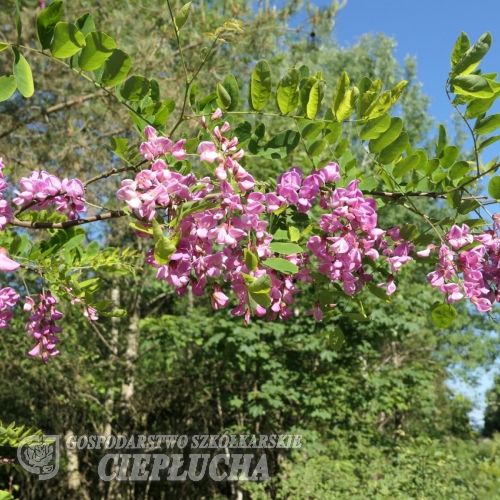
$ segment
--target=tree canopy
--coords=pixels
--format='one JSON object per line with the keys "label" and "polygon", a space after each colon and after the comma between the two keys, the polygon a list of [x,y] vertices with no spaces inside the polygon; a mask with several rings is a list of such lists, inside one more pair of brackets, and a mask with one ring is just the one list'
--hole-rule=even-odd
{"label": "tree canopy", "polygon": [[[494,316],[498,293],[498,219],[487,207],[500,198],[499,162],[488,157],[488,147],[499,139],[500,115],[487,113],[500,93],[496,74],[484,74],[479,67],[493,40],[487,32],[475,44],[462,32],[451,52],[450,67],[442,70],[450,102],[471,134],[472,152],[441,125],[434,128],[412,58],[401,67],[394,56],[394,39],[367,34],[351,47],[340,47],[332,34],[338,2],[323,10],[309,5],[305,26],[288,25],[299,6],[291,0],[279,8],[253,7],[246,2],[105,2],[56,2],[6,2],[0,17],[0,317],[3,388],[0,398],[4,427],[0,427],[6,467],[1,470],[5,498],[97,498],[490,498],[499,490],[494,397],[490,393],[485,431],[493,440],[481,441],[467,419],[472,403],[445,386],[450,370],[466,379],[492,364],[500,348]],[[22,472],[11,450],[33,431],[62,436],[93,434],[302,434],[303,448],[270,452],[271,482],[197,482],[102,483],[95,472],[102,455],[92,450],[65,451],[59,476],[44,483]],[[478,184],[490,176],[487,196]]]}

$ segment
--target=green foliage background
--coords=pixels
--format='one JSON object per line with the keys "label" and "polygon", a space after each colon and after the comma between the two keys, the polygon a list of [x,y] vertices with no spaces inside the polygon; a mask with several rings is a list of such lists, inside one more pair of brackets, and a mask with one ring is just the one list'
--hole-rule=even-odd
{"label": "green foliage background", "polygon": [[[52,481],[42,484],[18,471],[2,469],[0,483],[20,498],[112,498],[393,499],[500,499],[500,459],[494,431],[499,429],[497,392],[490,392],[485,441],[468,423],[471,402],[453,393],[444,385],[450,371],[472,381],[478,369],[490,368],[500,348],[496,325],[463,306],[451,329],[437,330],[427,311],[438,297],[426,283],[427,269],[410,264],[399,276],[398,290],[388,304],[367,293],[362,298],[371,322],[340,321],[345,343],[338,350],[334,323],[315,323],[305,312],[316,297],[304,293],[297,303],[295,316],[287,323],[254,320],[248,325],[224,312],[214,313],[204,298],[175,296],[174,290],[155,280],[148,266],[133,277],[104,267],[97,272],[107,285],[96,293],[129,312],[127,318],[105,318],[96,325],[89,325],[75,308],[65,309],[63,354],[45,367],[26,356],[28,345],[20,316],[0,337],[0,418],[54,434],[143,434],[288,433],[303,434],[301,450],[275,452],[269,458],[275,478],[263,484],[167,483],[102,485],[96,474],[99,454],[84,450],[78,453],[76,470],[70,469],[68,456],[62,458],[62,472]],[[231,71],[243,89],[257,60],[267,59],[275,77],[302,63],[321,71],[331,90],[344,70],[356,83],[364,76],[381,79],[388,89],[404,78],[410,82],[397,107],[412,143],[430,150],[434,139],[428,111],[429,99],[421,92],[415,60],[408,58],[402,68],[394,57],[395,41],[383,35],[366,35],[352,47],[340,47],[335,41],[335,13],[342,7],[337,3],[322,11],[309,4],[305,24],[291,28],[289,21],[301,6],[292,0],[278,9],[237,0],[194,2],[189,22],[182,29],[187,68],[197,68],[205,32],[217,28],[230,16],[246,22],[243,34],[229,34],[228,44],[218,46],[196,81],[201,95],[206,95]],[[104,145],[112,136],[136,140],[134,125],[125,109],[105,94],[42,58],[30,59],[38,90],[30,101],[18,95],[0,105],[0,152],[17,179],[39,167],[58,174],[89,178],[120,164]],[[119,48],[134,55],[135,72],[158,80],[163,95],[180,103],[183,75],[168,10],[153,0],[111,2],[99,0],[67,3],[66,15],[74,19],[91,9],[100,28],[118,40]],[[90,229],[86,243],[128,246],[138,251],[129,257],[140,265],[141,243],[122,219]],[[297,152],[283,160],[255,159],[250,172],[272,176],[292,166],[307,163],[306,153]],[[353,126],[346,132],[359,167],[369,177],[374,169],[370,158],[363,152]],[[20,2],[25,36],[34,43],[37,2]],[[14,3],[1,0],[0,36],[12,39]],[[418,221],[394,206],[381,213],[384,226]],[[441,202],[418,200],[419,210],[444,217],[449,209]],[[119,180],[111,178],[102,202],[111,208],[120,208],[114,194]],[[7,73],[13,61],[2,52],[0,73]],[[268,119],[267,130],[279,130],[285,119]],[[182,123],[178,133],[191,132],[194,125]],[[90,187],[89,200],[98,195]],[[182,3],[172,2],[176,13]],[[174,113],[167,124],[175,124]],[[5,457],[13,451],[5,446]]]}

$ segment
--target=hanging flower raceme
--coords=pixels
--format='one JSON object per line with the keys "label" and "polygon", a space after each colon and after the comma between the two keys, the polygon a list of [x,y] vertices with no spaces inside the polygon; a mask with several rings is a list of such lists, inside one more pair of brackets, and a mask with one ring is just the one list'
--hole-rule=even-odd
{"label": "hanging flower raceme", "polygon": [[33,171],[28,178],[24,177],[20,180],[21,191],[15,190],[18,196],[13,199],[13,203],[21,207],[29,206],[32,210],[42,210],[48,208],[49,205],[55,204],[58,211],[65,212],[70,220],[78,219],[80,213],[86,212],[85,199],[85,192],[83,184],[79,179],[66,179],[61,180],[57,177],[44,171]]}
{"label": "hanging flower raceme", "polygon": [[23,310],[31,312],[26,328],[28,332],[28,337],[35,339],[35,346],[30,350],[28,354],[35,357],[40,357],[44,363],[48,362],[50,356],[56,356],[59,352],[55,346],[60,340],[57,336],[62,330],[55,322],[61,320],[64,315],[55,309],[56,299],[48,291],[38,296],[39,302],[37,306],[31,297],[26,297],[26,301]]}
{"label": "hanging flower raceme", "polygon": [[[439,261],[436,266],[436,270],[428,274],[427,278],[430,284],[445,294],[449,303],[458,301],[465,297],[473,304],[479,312],[490,312],[494,302],[500,302],[499,284],[500,280],[500,240],[498,236],[498,226],[496,221],[493,228],[481,234],[472,234],[469,227],[464,224],[460,226],[454,225],[447,234],[445,238],[448,243],[443,243],[439,248]],[[422,257],[426,257],[436,248],[431,244],[426,250],[417,253]],[[498,219],[494,215],[494,220]]]}
{"label": "hanging flower raceme", "polygon": [[[400,237],[399,228],[389,231],[387,235],[377,225],[376,203],[374,199],[366,198],[358,188],[359,181],[351,181],[347,187],[332,188],[340,179],[339,166],[333,162],[307,175],[297,166],[277,177],[275,190],[257,191],[253,177],[237,162],[244,156],[244,151],[238,148],[238,138],[225,137],[232,127],[227,122],[213,128],[211,141],[202,141],[198,147],[199,160],[217,165],[214,171],[215,180],[204,178],[199,180],[192,174],[184,176],[170,168],[163,156],[175,149],[169,140],[158,136],[151,128],[146,130],[147,143],[141,144],[141,153],[153,163],[137,174],[134,180],[126,178],[117,194],[147,226],[157,215],[159,209],[165,209],[170,220],[182,213],[182,218],[170,232],[170,238],[176,237],[175,251],[170,255],[167,264],[157,262],[154,248],[147,253],[146,261],[157,269],[157,278],[166,280],[182,296],[190,285],[195,295],[201,295],[210,284],[212,305],[215,310],[229,306],[231,300],[221,291],[221,282],[227,282],[237,300],[237,306],[232,308],[231,314],[248,318],[252,312],[259,316],[286,319],[293,315],[290,307],[299,291],[296,282],[311,283],[311,256],[321,272],[334,283],[340,283],[347,295],[353,295],[374,278],[364,268],[363,259],[384,257],[393,272],[382,285],[390,295],[396,288],[393,274],[413,258],[408,255],[414,248]],[[281,213],[289,208],[295,212],[308,213],[317,204],[324,212],[318,223],[320,231],[309,238],[303,252],[284,256],[272,250],[273,236],[269,231],[269,216],[275,212]],[[254,299],[249,295],[248,280],[258,280],[266,275],[269,280],[269,302],[250,305]],[[286,260],[296,272],[277,271],[265,265],[265,260],[271,258]],[[181,205],[193,201],[204,202],[202,209],[183,215]],[[244,251],[253,252],[257,259],[257,265],[249,269]],[[319,321],[323,318],[317,308],[310,313]],[[212,120],[222,118],[219,110],[212,115]],[[145,231],[139,231],[141,237],[152,237]],[[201,125],[209,129],[205,120]],[[219,192],[213,193],[217,184]]]}
{"label": "hanging flower raceme", "polygon": [[12,311],[5,310],[10,307],[14,307],[19,299],[20,295],[10,287],[6,287],[0,290],[0,328],[7,328],[10,320],[12,319],[13,315]]}

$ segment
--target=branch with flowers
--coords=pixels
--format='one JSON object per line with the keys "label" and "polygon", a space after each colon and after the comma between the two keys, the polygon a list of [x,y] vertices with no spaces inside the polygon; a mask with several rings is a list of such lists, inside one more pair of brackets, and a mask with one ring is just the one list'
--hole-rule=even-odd
{"label": "branch with flowers", "polygon": [[[35,295],[26,290],[24,309],[28,315],[27,331],[35,344],[28,353],[45,361],[59,352],[61,312],[55,307],[59,299],[79,305],[89,322],[103,315],[123,315],[126,311],[113,311],[111,301],[95,301],[94,294],[103,284],[99,277],[82,274],[82,269],[116,268],[132,273],[137,270],[138,253],[129,249],[100,249],[96,241],[84,246],[84,225],[127,217],[138,238],[142,238],[148,249],[142,259],[181,296],[191,289],[194,295],[209,295],[214,310],[230,307],[232,315],[285,320],[291,318],[294,298],[306,286],[313,287],[315,299],[306,313],[319,321],[336,321],[343,313],[339,303],[353,303],[359,312],[347,313],[352,319],[369,319],[358,296],[363,289],[388,302],[397,288],[396,274],[412,260],[436,266],[426,279],[443,294],[443,301],[435,304],[430,314],[438,327],[448,327],[457,315],[452,303],[466,299],[480,312],[490,313],[499,298],[499,216],[489,216],[486,206],[500,198],[500,176],[490,179],[488,196],[471,192],[484,176],[495,174],[500,166],[495,160],[483,166],[479,157],[499,136],[486,137],[500,126],[500,116],[486,114],[500,92],[500,83],[476,69],[492,43],[488,32],[473,47],[462,33],[453,51],[447,93],[473,135],[475,161],[463,160],[459,148],[448,143],[445,127],[441,126],[434,154],[411,145],[402,118],[388,114],[405,90],[406,80],[385,91],[380,80],[363,79],[355,86],[344,72],[334,87],[331,105],[324,107],[327,84],[320,71],[313,76],[307,66],[291,67],[274,88],[269,63],[260,60],[251,71],[246,111],[237,79],[229,73],[208,96],[201,97],[194,82],[217,44],[224,43],[224,33],[242,31],[242,23],[231,19],[213,33],[199,66],[189,73],[182,50],[181,31],[190,15],[190,2],[176,13],[168,6],[185,74],[184,96],[177,117],[173,100],[161,100],[158,81],[131,74],[132,60],[108,35],[97,30],[90,13],[73,23],[62,21],[63,2],[54,0],[36,21],[40,48],[13,43],[0,42],[0,51],[11,51],[14,74],[0,77],[0,100],[9,99],[17,89],[27,99],[35,92],[31,70],[25,55],[42,56],[65,66],[125,106],[142,139],[137,146],[120,137],[112,138],[112,150],[127,166],[108,170],[88,179],[60,178],[44,170],[35,170],[15,187],[0,159],[0,271],[37,274],[41,288]],[[116,196],[123,208],[111,211],[87,201],[88,187],[115,176],[123,176]],[[378,216],[384,205],[397,204],[421,217],[425,230],[412,225],[381,228]],[[263,182],[254,178],[253,162],[272,162],[286,159],[302,162]],[[9,286],[0,290],[0,328],[6,328],[22,295]],[[449,215],[441,220],[420,211],[414,200],[426,198],[448,206]],[[291,128],[270,134],[263,120],[276,115],[292,124]],[[352,151],[356,143],[362,145],[370,162],[360,169]],[[25,232],[34,229],[49,231],[50,239],[32,243]],[[186,121],[198,127],[193,137],[173,138]],[[355,128],[357,137],[352,144],[347,130]],[[169,116],[175,116],[173,128],[166,133]],[[86,214],[97,207],[101,212]],[[269,104],[274,91],[275,104]]]}

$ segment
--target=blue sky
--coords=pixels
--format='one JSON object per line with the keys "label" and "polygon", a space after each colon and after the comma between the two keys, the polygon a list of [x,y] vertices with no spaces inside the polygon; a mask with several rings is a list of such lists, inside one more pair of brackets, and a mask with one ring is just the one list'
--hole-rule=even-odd
{"label": "blue sky", "polygon": [[[473,44],[484,32],[489,31],[493,38],[492,47],[481,66],[487,72],[500,71],[500,2],[496,0],[423,0],[417,1],[399,0],[348,0],[347,5],[338,13],[334,36],[342,46],[353,45],[362,34],[381,32],[394,38],[397,43],[396,55],[398,60],[402,62],[407,54],[416,57],[418,68],[418,77],[423,85],[422,89],[432,100],[430,112],[436,121],[446,123],[451,133],[451,116],[454,111],[447,99],[444,89],[445,82],[450,68],[449,58],[454,44],[461,31],[467,33]],[[473,389],[460,384],[449,384],[455,389],[476,400],[477,408],[470,416],[473,421],[481,424],[484,407],[484,395],[493,378],[493,373],[483,375],[478,388]],[[486,150],[483,160],[486,163],[495,156],[500,155],[500,142]],[[316,5],[327,5],[325,1],[316,1]],[[499,112],[500,105],[494,111]]]}
{"label": "blue sky", "polygon": [[[417,1],[399,0],[348,0],[347,4],[338,14],[334,35],[341,45],[353,44],[361,34],[381,32],[394,38],[397,42],[396,56],[401,62],[408,54],[416,57],[418,65],[418,76],[423,85],[423,91],[432,98],[430,112],[439,121],[448,120],[453,111],[447,100],[444,90],[444,86],[450,67],[449,58],[454,44],[461,31],[467,33],[473,44],[486,30],[492,34],[493,44],[482,65],[488,71],[500,71],[500,2],[493,0],[423,0]],[[320,1],[318,5],[327,4]]]}

